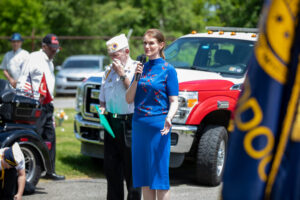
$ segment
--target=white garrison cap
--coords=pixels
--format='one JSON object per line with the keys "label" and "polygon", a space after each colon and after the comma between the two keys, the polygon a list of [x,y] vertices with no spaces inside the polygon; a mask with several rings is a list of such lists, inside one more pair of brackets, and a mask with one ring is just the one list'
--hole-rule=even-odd
{"label": "white garrison cap", "polygon": [[128,41],[125,35],[126,34],[123,34],[116,36],[112,38],[106,42],[108,53],[113,53],[122,49],[129,46],[128,43]]}
{"label": "white garrison cap", "polygon": [[22,152],[18,143],[16,142],[15,142],[12,147],[12,151],[17,165],[22,164],[20,163],[24,162],[24,156]]}

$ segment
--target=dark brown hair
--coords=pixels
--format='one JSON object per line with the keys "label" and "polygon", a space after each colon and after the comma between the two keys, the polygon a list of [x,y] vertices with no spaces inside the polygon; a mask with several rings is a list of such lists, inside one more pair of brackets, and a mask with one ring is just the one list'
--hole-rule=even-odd
{"label": "dark brown hair", "polygon": [[[144,37],[147,35],[149,35],[154,38],[157,39],[158,42],[160,43],[164,42],[165,44],[165,38],[163,34],[160,30],[156,29],[149,29],[145,32]],[[165,45],[160,51],[160,55],[164,60],[165,58],[165,56],[163,51],[165,47]]]}

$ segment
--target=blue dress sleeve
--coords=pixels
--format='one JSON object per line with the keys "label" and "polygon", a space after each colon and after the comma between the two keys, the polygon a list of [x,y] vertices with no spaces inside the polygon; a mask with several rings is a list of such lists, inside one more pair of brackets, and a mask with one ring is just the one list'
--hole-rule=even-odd
{"label": "blue dress sleeve", "polygon": [[167,86],[167,95],[170,96],[178,96],[179,88],[178,79],[177,77],[177,73],[174,67],[172,66],[171,65],[168,71],[167,82],[166,80]]}

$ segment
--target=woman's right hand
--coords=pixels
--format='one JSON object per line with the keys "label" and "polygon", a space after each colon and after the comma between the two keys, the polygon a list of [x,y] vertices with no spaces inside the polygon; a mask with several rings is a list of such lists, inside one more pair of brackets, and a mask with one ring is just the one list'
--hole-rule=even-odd
{"label": "woman's right hand", "polygon": [[166,117],[164,125],[164,127],[161,131],[161,135],[167,135],[169,133],[171,126],[172,128],[172,124],[171,120],[172,122],[171,118],[167,117]]}
{"label": "woman's right hand", "polygon": [[137,75],[138,74],[142,75],[144,66],[143,64],[139,62],[137,65],[135,72],[135,78]]}

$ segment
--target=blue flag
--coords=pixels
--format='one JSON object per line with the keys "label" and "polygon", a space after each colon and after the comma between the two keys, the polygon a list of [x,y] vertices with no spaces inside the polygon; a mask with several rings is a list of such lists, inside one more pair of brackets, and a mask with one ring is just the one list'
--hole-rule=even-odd
{"label": "blue flag", "polygon": [[299,61],[300,53],[299,8],[300,6],[300,0],[283,1],[283,0],[265,1],[264,10],[260,26],[260,33],[258,41],[254,50],[254,54],[249,64],[249,69],[242,93],[238,103],[235,115],[235,129],[230,137],[228,154],[223,179],[224,181],[222,193],[223,200],[234,200],[291,199],[300,200],[300,119],[299,115],[300,67]]}

